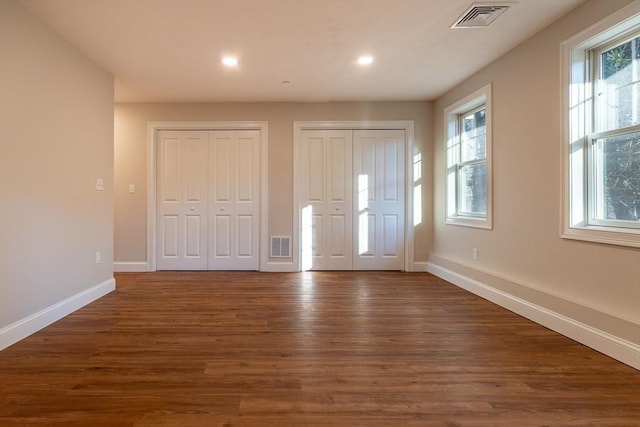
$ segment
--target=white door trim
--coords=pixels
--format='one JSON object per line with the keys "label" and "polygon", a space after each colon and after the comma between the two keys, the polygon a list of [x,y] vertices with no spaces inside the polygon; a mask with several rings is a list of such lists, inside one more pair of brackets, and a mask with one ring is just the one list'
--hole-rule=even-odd
{"label": "white door trim", "polygon": [[414,140],[414,120],[390,120],[388,121],[294,121],[293,126],[294,137],[293,142],[293,154],[294,164],[293,174],[294,178],[293,187],[293,204],[294,208],[293,217],[294,224],[293,231],[293,245],[292,251],[294,268],[301,272],[300,246],[301,230],[300,213],[301,209],[300,184],[301,180],[300,161],[300,152],[299,145],[302,139],[301,134],[302,130],[374,130],[383,129],[404,130],[405,134],[405,204],[404,209],[405,231],[405,252],[404,271],[413,271],[414,251],[413,208],[413,170]]}
{"label": "white door trim", "polygon": [[157,133],[161,130],[258,130],[260,134],[260,252],[260,271],[266,270],[269,251],[268,240],[268,122],[263,121],[153,121],[148,123],[148,131],[147,150],[148,158],[147,181],[147,271],[156,271],[156,192],[157,166],[156,162],[157,150]]}

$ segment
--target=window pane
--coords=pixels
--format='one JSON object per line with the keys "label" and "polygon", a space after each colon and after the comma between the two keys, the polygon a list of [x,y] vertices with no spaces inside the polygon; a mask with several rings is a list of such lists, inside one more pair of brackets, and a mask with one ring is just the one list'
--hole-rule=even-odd
{"label": "window pane", "polygon": [[461,161],[464,162],[477,159],[481,159],[486,157],[486,109],[484,108],[461,116],[461,121],[462,134],[461,137]]}
{"label": "window pane", "polygon": [[486,162],[464,165],[459,171],[459,201],[460,213],[465,214],[482,215],[486,215]]}
{"label": "window pane", "polygon": [[596,181],[595,196],[596,207],[595,214],[597,220],[615,220],[640,221],[640,131],[635,133],[600,139],[596,141]]}
{"label": "window pane", "polygon": [[633,125],[640,123],[640,57],[639,53],[640,47],[640,36],[621,44],[600,54],[599,59],[600,78],[598,84],[598,131],[605,131]]}

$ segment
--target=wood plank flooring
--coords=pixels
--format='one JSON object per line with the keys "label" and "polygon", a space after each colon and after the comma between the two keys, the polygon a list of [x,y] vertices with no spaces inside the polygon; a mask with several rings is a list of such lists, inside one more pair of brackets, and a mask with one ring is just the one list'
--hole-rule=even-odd
{"label": "wood plank flooring", "polygon": [[223,272],[117,273],[117,290],[38,333],[0,352],[0,425],[167,426],[264,425],[337,425],[548,426],[553,425],[640,426],[640,372],[494,305],[426,273],[366,272],[260,273]]}

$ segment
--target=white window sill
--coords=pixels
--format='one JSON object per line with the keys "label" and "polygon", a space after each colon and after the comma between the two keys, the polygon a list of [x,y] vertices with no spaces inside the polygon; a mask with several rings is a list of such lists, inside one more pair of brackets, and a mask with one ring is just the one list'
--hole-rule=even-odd
{"label": "white window sill", "polygon": [[640,248],[640,229],[613,229],[609,227],[588,226],[582,227],[570,227],[565,229],[561,235],[562,238],[567,239],[587,241],[605,244]]}
{"label": "white window sill", "polygon": [[492,226],[491,222],[486,218],[464,217],[447,217],[444,224],[451,225],[467,227],[484,229],[491,230]]}

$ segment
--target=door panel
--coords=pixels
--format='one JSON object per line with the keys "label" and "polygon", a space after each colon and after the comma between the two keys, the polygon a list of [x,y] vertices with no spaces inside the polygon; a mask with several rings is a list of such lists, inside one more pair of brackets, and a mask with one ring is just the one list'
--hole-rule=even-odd
{"label": "door panel", "polygon": [[179,269],[202,270],[207,268],[207,225],[206,221],[207,205],[207,177],[208,137],[207,132],[173,131],[160,131],[159,136],[158,204],[157,239],[158,269],[164,270]]}
{"label": "door panel", "polygon": [[254,253],[253,248],[253,240],[254,240],[252,231],[254,218],[250,215],[239,215],[237,219],[238,223],[237,229],[238,233],[237,239],[238,247],[237,255],[241,258],[248,258],[253,257]]}
{"label": "door panel", "polygon": [[161,248],[163,257],[168,258],[177,258],[178,254],[178,227],[179,217],[176,215],[165,215],[161,217],[163,234],[162,238],[163,244]]}
{"label": "door panel", "polygon": [[212,266],[221,260],[229,259],[231,255],[230,246],[230,225],[231,219],[229,215],[215,215],[215,224],[214,233],[215,237],[214,242],[215,244],[213,253]]}
{"label": "door panel", "polygon": [[255,138],[240,137],[237,142],[238,152],[238,157],[237,166],[238,170],[237,175],[237,203],[253,203],[257,195],[254,188],[255,180],[254,181],[255,168],[256,166],[253,161],[243,161],[243,159],[252,160],[257,148]]}
{"label": "door panel", "polygon": [[312,249],[311,253],[313,258],[313,265],[309,269],[326,269],[326,262],[324,252],[325,244],[324,235],[325,231],[324,222],[324,216],[320,214],[312,214]]}
{"label": "door panel", "polygon": [[403,270],[404,263],[404,130],[356,130],[354,134],[354,178],[358,184],[353,197],[358,199],[358,208],[354,215],[354,220],[358,221],[356,241],[358,246],[353,263],[355,270]]}
{"label": "door panel", "polygon": [[[303,132],[300,150],[302,212],[308,215],[308,220],[311,224],[311,233],[302,232],[301,251],[303,257],[311,257],[302,261],[306,269],[321,270],[352,270],[352,177],[352,132],[337,130],[328,131],[322,130],[316,131],[308,130]],[[307,225],[307,219],[303,218],[302,223]]]}
{"label": "door panel", "polygon": [[325,147],[326,133],[322,131],[305,131],[302,136],[301,155],[301,168],[302,172],[301,183],[301,198],[304,213],[307,217],[302,220],[310,227],[310,232],[303,232],[302,241],[303,257],[309,257],[303,261],[308,269],[326,269],[326,262],[324,255],[325,240],[324,235],[325,229],[324,225],[325,169]]}
{"label": "door panel", "polygon": [[217,204],[222,203],[231,203],[232,191],[231,185],[232,179],[232,173],[230,169],[233,165],[234,157],[232,151],[232,132],[227,132],[223,133],[217,132],[211,135],[211,163],[216,166],[212,171],[213,178],[211,182],[212,186],[213,201]]}
{"label": "door panel", "polygon": [[216,164],[215,170],[210,172],[211,193],[210,217],[216,225],[214,233],[210,240],[209,269],[244,270],[259,270],[258,248],[259,240],[259,131],[211,131],[210,136],[210,164]]}
{"label": "door panel", "polygon": [[352,131],[327,131],[327,141],[326,145],[328,164],[326,168],[329,172],[326,178],[327,197],[328,203],[325,208],[326,239],[325,251],[327,258],[327,269],[336,270],[349,270],[353,268],[352,261],[352,152]]}
{"label": "door panel", "polygon": [[382,233],[382,241],[383,250],[382,255],[386,257],[398,257],[399,253],[398,243],[398,219],[397,215],[391,215],[383,214],[382,217],[383,226]]}
{"label": "door panel", "polygon": [[346,250],[345,239],[343,237],[346,233],[345,215],[341,214],[335,215],[333,214],[329,216],[329,231],[330,235],[328,239],[329,243],[329,254],[332,258],[347,257],[348,253]]}
{"label": "door panel", "polygon": [[185,215],[185,235],[186,241],[185,258],[197,258],[202,256],[202,250],[203,246],[201,229],[202,225],[202,219],[200,215]]}

